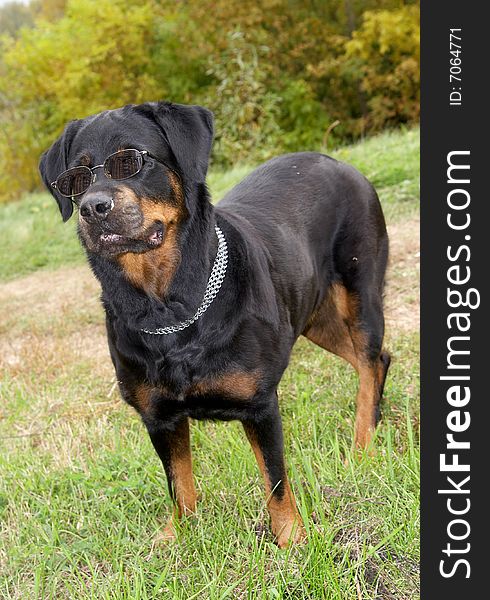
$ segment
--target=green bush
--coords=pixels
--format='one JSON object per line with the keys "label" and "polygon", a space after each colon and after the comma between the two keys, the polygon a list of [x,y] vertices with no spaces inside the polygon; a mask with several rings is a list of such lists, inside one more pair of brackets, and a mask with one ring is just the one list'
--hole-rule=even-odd
{"label": "green bush", "polygon": [[418,6],[406,6],[398,10],[392,11],[366,12],[362,26],[353,33],[353,38],[346,43],[346,57],[353,62],[361,76],[361,88],[366,96],[369,109],[366,126],[368,130],[378,130],[389,125],[413,122],[419,117],[420,51],[420,15]]}
{"label": "green bush", "polygon": [[242,162],[252,155],[259,159],[267,158],[267,154],[274,146],[280,135],[280,130],[277,121],[279,97],[268,89],[266,71],[261,68],[260,51],[264,54],[267,50],[255,48],[239,30],[228,35],[228,43],[219,57],[213,56],[208,63],[207,73],[213,80],[199,100],[213,111],[218,125],[216,133],[213,156],[216,163],[222,166],[227,166],[232,162]]}

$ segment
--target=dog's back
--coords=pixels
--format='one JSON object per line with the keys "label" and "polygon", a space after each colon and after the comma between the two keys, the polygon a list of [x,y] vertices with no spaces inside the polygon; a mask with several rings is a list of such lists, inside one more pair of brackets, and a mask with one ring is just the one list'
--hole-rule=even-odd
{"label": "dog's back", "polygon": [[256,247],[263,246],[270,258],[271,272],[276,289],[283,297],[292,311],[292,321],[299,336],[305,325],[305,315],[311,315],[323,300],[330,286],[339,281],[349,289],[358,288],[356,279],[368,277],[378,290],[382,290],[388,252],[388,243],[385,222],[377,195],[373,187],[362,174],[352,167],[319,153],[304,152],[284,155],[270,160],[256,169],[223,197],[216,210],[245,234],[246,239],[253,239]]}

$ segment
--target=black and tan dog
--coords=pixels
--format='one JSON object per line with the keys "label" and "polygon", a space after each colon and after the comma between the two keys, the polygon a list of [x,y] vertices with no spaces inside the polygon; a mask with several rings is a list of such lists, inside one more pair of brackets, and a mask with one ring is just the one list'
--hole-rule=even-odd
{"label": "black and tan dog", "polygon": [[204,108],[160,102],[128,106],[69,123],[62,135],[41,158],[41,176],[58,202],[64,221],[70,217],[75,203],[79,208],[79,235],[95,275],[101,283],[110,351],[123,396],[140,414],[165,469],[175,509],[163,536],[174,536],[174,519],[196,511],[189,436],[189,419],[241,420],[263,475],[273,532],[279,547],[303,539],[304,531],[286,475],[277,388],[296,339],[301,335],[350,362],[360,376],[354,443],[363,448],[369,445],[376,423],[390,355],[382,351],[384,327],[382,296],[389,244],[382,212],[374,187],[356,170],[319,153],[309,152],[280,156],[260,166],[223,198],[216,208],[210,203],[205,181],[213,133],[212,114]]}

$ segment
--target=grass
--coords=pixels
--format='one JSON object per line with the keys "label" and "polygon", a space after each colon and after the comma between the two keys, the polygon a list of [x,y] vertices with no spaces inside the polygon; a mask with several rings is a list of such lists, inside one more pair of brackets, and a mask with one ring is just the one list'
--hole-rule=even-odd
{"label": "grass", "polygon": [[[279,390],[284,426],[287,463],[292,485],[308,531],[308,544],[281,552],[272,542],[258,469],[241,427],[236,423],[192,423],[192,440],[196,486],[201,496],[197,515],[182,522],[178,542],[152,548],[152,539],[171,512],[162,468],[138,417],[119,399],[106,346],[102,310],[98,301],[98,289],[83,269],[65,268],[83,258],[74,254],[73,229],[58,224],[51,199],[45,213],[28,211],[49,201],[41,195],[19,205],[2,207],[2,228],[7,232],[25,216],[32,214],[31,226],[53,244],[42,265],[34,264],[35,252],[13,246],[2,248],[2,262],[12,260],[2,276],[12,281],[0,285],[0,593],[2,599],[52,600],[241,599],[413,600],[419,595],[418,572],[419,548],[418,332],[389,325],[386,344],[394,358],[387,382],[383,418],[377,431],[376,454],[359,456],[351,451],[356,376],[350,366],[306,341],[299,339]],[[400,167],[390,160],[398,143],[416,153],[416,132],[387,134],[364,145],[340,150],[360,161],[391,189],[407,173],[389,174]],[[405,215],[415,214],[417,197],[403,199],[394,192],[383,197],[391,223],[402,222]],[[237,169],[225,175],[211,174],[211,187],[221,192],[244,174]],[[14,278],[16,265],[22,273],[42,269],[28,280]],[[48,211],[56,227],[48,234]],[[378,164],[372,156],[379,150]]]}
{"label": "grass", "polygon": [[[75,218],[63,225],[55,200],[47,194],[31,194],[21,202],[0,205],[0,280],[6,280],[41,269],[54,269],[62,265],[83,263],[85,259],[75,234]],[[353,164],[376,186],[388,221],[392,222],[416,215],[418,211],[419,179],[419,129],[387,132],[356,145],[344,147],[328,153],[340,160]],[[208,182],[213,199],[218,200],[254,168],[250,165],[240,165],[226,172],[211,170]]]}
{"label": "grass", "polygon": [[[417,339],[414,334],[390,344],[395,360],[387,387],[384,420],[378,432],[378,455],[357,459],[350,451],[356,382],[350,368],[304,341],[298,345],[280,390],[290,474],[301,511],[309,529],[309,545],[282,552],[272,542],[257,467],[239,424],[196,423],[192,429],[196,481],[201,497],[198,516],[183,523],[179,543],[151,551],[151,540],[170,511],[162,469],[140,422],[133,413],[114,396],[107,398],[111,385],[108,372],[95,375],[90,361],[66,361],[55,353],[33,356],[29,371],[5,376],[2,388],[6,410],[2,426],[0,505],[3,579],[0,588],[1,598],[183,598],[355,598],[359,588],[363,598],[415,598],[417,587],[418,537],[418,470],[416,386],[417,376]],[[60,318],[52,327],[61,337],[65,322]]]}

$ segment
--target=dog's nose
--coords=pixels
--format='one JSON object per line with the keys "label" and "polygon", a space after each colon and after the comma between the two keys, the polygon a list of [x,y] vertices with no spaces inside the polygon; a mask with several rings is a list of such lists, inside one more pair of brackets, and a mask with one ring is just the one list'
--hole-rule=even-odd
{"label": "dog's nose", "polygon": [[112,197],[107,194],[99,193],[94,194],[89,194],[85,196],[80,205],[80,214],[86,221],[91,222],[97,221],[105,219],[114,206]]}

